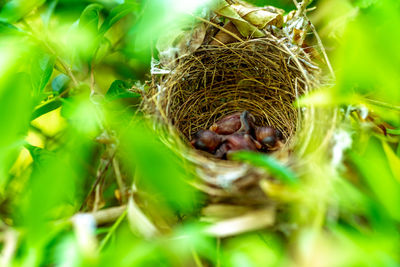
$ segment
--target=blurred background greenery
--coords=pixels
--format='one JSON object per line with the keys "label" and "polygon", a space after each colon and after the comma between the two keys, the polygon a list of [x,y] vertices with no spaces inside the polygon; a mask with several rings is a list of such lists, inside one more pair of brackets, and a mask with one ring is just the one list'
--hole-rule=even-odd
{"label": "blurred background greenery", "polygon": [[[241,235],[221,240],[204,233],[205,224],[197,221],[198,211],[205,199],[187,183],[193,178],[193,171],[187,163],[162,143],[157,135],[140,116],[135,116],[142,94],[146,90],[154,44],[167,25],[177,20],[183,11],[188,11],[205,1],[164,0],[7,0],[0,3],[0,266],[375,266],[400,266],[399,230],[400,210],[400,89],[400,54],[397,49],[400,38],[400,2],[396,0],[315,0],[310,4],[317,8],[308,15],[317,28],[333,63],[336,76],[335,85],[303,97],[299,102],[303,106],[313,105],[327,110],[337,106],[341,113],[337,126],[338,132],[331,138],[335,148],[327,153],[340,158],[334,165],[330,156],[309,152],[310,163],[300,175],[300,183],[286,204],[280,227]],[[78,213],[120,206],[128,208],[108,223],[96,226],[94,217]],[[273,5],[289,11],[296,8],[291,0],[253,0],[256,5]],[[151,223],[145,215],[157,219]]]}

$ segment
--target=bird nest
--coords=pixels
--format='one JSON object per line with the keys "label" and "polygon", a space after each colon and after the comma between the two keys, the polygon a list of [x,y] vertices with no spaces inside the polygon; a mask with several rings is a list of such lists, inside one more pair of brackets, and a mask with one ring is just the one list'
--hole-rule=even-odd
{"label": "bird nest", "polygon": [[[273,127],[280,130],[284,137],[284,145],[280,150],[270,154],[284,165],[290,165],[293,160],[291,155],[296,146],[296,138],[303,124],[304,112],[294,105],[295,99],[319,85],[320,81],[320,70],[312,60],[312,56],[302,45],[293,41],[296,37],[282,34],[286,28],[280,28],[278,33],[274,32],[276,26],[264,31],[264,36],[258,37],[250,36],[226,43],[206,41],[207,36],[201,44],[193,50],[153,67],[153,81],[144,104],[144,110],[164,126],[168,133],[165,143],[182,155],[195,165],[196,173],[200,180],[193,183],[198,189],[208,194],[211,203],[241,204],[248,206],[264,204],[268,205],[272,203],[260,187],[260,179],[274,179],[267,171],[241,162],[217,159],[212,155],[195,149],[189,144],[193,134],[202,129],[207,129],[220,118],[239,111],[247,110],[254,116],[257,125]],[[209,35],[223,29],[210,20],[206,34]],[[290,29],[290,35],[297,30],[292,26],[297,20],[292,19],[293,23],[287,23],[286,30]],[[227,34],[234,36],[239,33],[233,32]],[[302,29],[304,37],[308,31]]]}
{"label": "bird nest", "polygon": [[182,135],[185,140],[190,140],[192,135],[200,129],[207,129],[221,117],[240,111],[247,110],[253,114],[258,125],[267,125],[279,129],[289,142],[296,131],[298,119],[298,112],[293,104],[296,98],[307,90],[306,79],[303,75],[301,69],[304,65],[297,66],[291,55],[275,40],[268,38],[260,38],[231,44],[222,47],[218,46],[202,46],[195,52],[182,58],[172,74],[165,79],[162,86],[165,91],[160,107],[165,111],[166,118]]}

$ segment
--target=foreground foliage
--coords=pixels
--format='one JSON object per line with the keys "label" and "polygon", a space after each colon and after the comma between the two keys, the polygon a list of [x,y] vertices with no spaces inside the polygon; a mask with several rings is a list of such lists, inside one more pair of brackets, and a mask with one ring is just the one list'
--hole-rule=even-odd
{"label": "foreground foliage", "polygon": [[[335,132],[331,135],[332,151],[323,154],[311,145],[306,152],[309,162],[298,176],[280,167],[275,161],[252,155],[239,155],[260,166],[271,169],[290,185],[284,188],[268,188],[270,195],[287,205],[278,219],[281,223],[276,228],[237,236],[222,241],[206,234],[207,225],[196,220],[204,198],[190,186],[194,170],[162,143],[146,122],[133,118],[143,93],[154,41],[168,23],[190,7],[178,1],[77,1],[11,0],[0,4],[0,172],[1,266],[116,266],[151,265],[288,266],[376,266],[399,265],[400,175],[399,117],[400,106],[400,57],[397,47],[400,36],[400,4],[394,0],[373,1],[327,0],[314,1],[318,9],[309,15],[318,27],[334,63],[336,82],[331,88],[324,88],[299,100],[298,104],[306,108],[311,105],[319,107],[319,113],[338,107],[340,112]],[[317,140],[326,137],[326,129],[321,126],[311,138]],[[294,7],[287,1],[270,1],[288,10]],[[93,218],[86,213],[95,210],[106,211]],[[150,222],[147,215],[158,219]],[[122,210],[112,209],[121,206]]]}

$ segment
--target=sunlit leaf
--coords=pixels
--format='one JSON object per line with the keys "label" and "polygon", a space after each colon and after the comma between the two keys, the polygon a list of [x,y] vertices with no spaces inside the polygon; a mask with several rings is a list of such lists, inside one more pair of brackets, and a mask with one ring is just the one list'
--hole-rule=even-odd
{"label": "sunlit leaf", "polygon": [[54,110],[58,108],[62,105],[62,101],[59,99],[55,99],[40,105],[35,108],[32,114],[31,119],[31,120],[35,120],[37,118]]}
{"label": "sunlit leaf", "polygon": [[386,142],[383,142],[382,145],[388,161],[392,172],[398,181],[400,181],[400,159],[392,149]]}
{"label": "sunlit leaf", "polygon": [[25,73],[17,73],[0,80],[0,151],[0,192],[5,189],[3,187],[8,179],[8,171],[11,165],[16,158],[17,154],[22,145],[17,143],[23,140],[29,125],[29,119],[32,108],[32,102],[30,88],[30,77]]}
{"label": "sunlit leaf", "polygon": [[355,5],[362,8],[367,8],[376,3],[378,1],[376,0],[356,0],[354,1],[354,5]]}
{"label": "sunlit leaf", "polygon": [[47,54],[41,53],[36,53],[38,54],[34,57],[30,66],[31,82],[32,82],[33,92],[35,96],[41,96],[42,93],[50,78],[52,74],[55,62],[55,57]]}
{"label": "sunlit leaf", "polygon": [[137,10],[138,9],[138,5],[134,3],[126,3],[119,5],[112,9],[108,17],[107,17],[103,23],[100,28],[99,33],[102,34],[106,33],[114,24],[127,15]]}
{"label": "sunlit leaf", "polygon": [[97,33],[99,20],[99,13],[100,11],[103,7],[99,4],[92,4],[88,6],[87,6],[80,16],[79,25],[80,28],[89,30]]}
{"label": "sunlit leaf", "polygon": [[46,1],[44,0],[12,0],[8,2],[7,2],[0,11],[0,21],[4,21],[6,22],[13,23],[19,20],[23,17],[29,13],[35,8],[41,5]]}
{"label": "sunlit leaf", "polygon": [[45,25],[48,25],[50,21],[50,19],[58,3],[58,0],[53,0],[49,2],[46,9],[41,15],[42,19]]}
{"label": "sunlit leaf", "polygon": [[23,35],[23,31],[22,31],[16,27],[11,24],[5,22],[1,22],[0,20],[0,33],[3,35]]}
{"label": "sunlit leaf", "polygon": [[371,138],[365,150],[362,154],[351,153],[351,158],[364,178],[370,189],[376,196],[378,200],[391,216],[397,220],[400,220],[400,209],[397,203],[400,203],[400,181],[396,179],[390,168],[390,164],[388,161],[382,146],[377,140]]}

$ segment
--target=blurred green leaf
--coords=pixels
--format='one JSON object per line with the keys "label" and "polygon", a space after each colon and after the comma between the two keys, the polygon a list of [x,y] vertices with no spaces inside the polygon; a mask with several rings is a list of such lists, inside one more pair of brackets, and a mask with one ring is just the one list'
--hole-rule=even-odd
{"label": "blurred green leaf", "polygon": [[98,29],[99,17],[99,13],[103,6],[99,4],[91,4],[86,7],[82,13],[80,17],[79,23],[79,27],[82,29],[86,29],[93,32],[97,33]]}
{"label": "blurred green leaf", "polygon": [[50,101],[40,105],[35,108],[31,116],[31,120],[34,120],[39,117],[58,108],[62,105],[62,101],[59,99],[54,99]]}
{"label": "blurred green leaf", "polygon": [[376,0],[354,0],[354,5],[355,5],[362,8],[367,8],[376,3],[378,1]]}
{"label": "blurred green leaf", "polygon": [[43,4],[46,0],[12,0],[8,2],[7,2],[0,11],[0,21],[9,22],[9,23],[13,23],[19,20],[31,12],[34,8],[38,7]]}
{"label": "blurred green leaf", "polygon": [[38,52],[35,56],[34,56],[30,66],[31,82],[32,82],[33,92],[34,96],[41,96],[42,93],[50,78],[52,74],[55,62],[55,58],[54,56]]}
{"label": "blurred green leaf", "polygon": [[272,157],[261,153],[257,153],[248,151],[240,151],[232,154],[232,159],[235,160],[244,161],[259,167],[266,169],[270,174],[279,179],[283,181],[293,185],[298,183],[298,179],[293,171],[284,166],[278,161]]}
{"label": "blurred green leaf", "polygon": [[0,20],[0,33],[3,35],[23,35],[24,33],[20,29],[16,27],[11,24],[5,22],[1,22]]}
{"label": "blurred green leaf", "polygon": [[66,89],[70,80],[71,80],[67,75],[63,74],[60,74],[54,78],[51,84],[54,93],[55,93],[59,95],[60,94]]}
{"label": "blurred green leaf", "polygon": [[139,6],[135,3],[125,3],[120,5],[119,5],[112,9],[109,15],[105,20],[101,26],[99,32],[100,36],[106,33],[114,24],[127,15],[137,10]]}
{"label": "blurred green leaf", "polygon": [[350,152],[352,163],[353,161],[362,175],[369,188],[375,195],[377,199],[386,210],[395,220],[400,221],[400,206],[397,204],[400,203],[400,181],[395,178],[382,146],[376,139],[371,139],[363,152],[360,153]]}
{"label": "blurred green leaf", "polygon": [[189,170],[183,167],[184,159],[180,158],[170,150],[157,138],[157,134],[149,128],[137,117],[136,121],[130,125],[128,129],[124,130],[121,136],[121,149],[127,164],[132,168],[134,166],[138,175],[136,183],[138,187],[157,195],[163,199],[172,209],[180,211],[188,211],[193,210],[197,196],[194,190],[185,180],[187,179]]}
{"label": "blurred green leaf", "polygon": [[250,234],[233,237],[227,241],[223,248],[221,258],[222,262],[222,266],[267,266],[283,266],[286,264],[282,264],[282,253],[279,242],[273,235],[269,236],[261,233],[259,234]]}
{"label": "blurred green leaf", "polygon": [[[74,158],[70,154],[72,151],[65,149],[55,152],[30,145],[25,145],[34,159],[31,178],[25,186],[24,189],[23,201],[21,207],[21,217],[19,223],[30,229],[29,238],[35,243],[40,243],[47,239],[48,231],[49,227],[48,223],[52,220],[58,219],[65,216],[72,216],[71,211],[68,207],[76,201],[75,197],[78,175],[78,163],[70,160]],[[80,151],[80,147],[76,147],[76,151]],[[66,213],[68,209],[70,214]]]}
{"label": "blurred green leaf", "polygon": [[400,158],[400,142],[397,147],[397,152],[396,153],[399,158]]}
{"label": "blurred green leaf", "polygon": [[[400,31],[397,30],[400,26],[400,18],[398,15],[400,10],[398,1],[384,0],[371,4],[375,1],[360,1],[365,5],[370,5],[368,9],[363,12],[359,12],[358,18],[349,23],[343,38],[343,43],[337,51],[335,59],[338,71],[337,78],[336,95],[343,97],[355,94],[366,95],[370,98],[391,104],[396,105],[400,102],[400,92],[397,87],[400,82],[398,74],[400,70],[400,56],[397,43],[400,41]],[[399,122],[399,116],[389,112],[385,112],[378,114],[384,117],[392,117]]]}
{"label": "blurred green leaf", "polygon": [[115,80],[111,85],[105,96],[110,101],[123,98],[139,98],[141,94],[135,93],[129,90],[131,88],[130,84],[124,81],[119,80]]}
{"label": "blurred green leaf", "polygon": [[386,142],[383,142],[382,145],[391,169],[392,173],[399,182],[400,182],[400,159],[392,149]]}
{"label": "blurred green leaf", "polygon": [[29,119],[32,109],[32,101],[30,87],[30,77],[25,73],[16,73],[2,79],[0,79],[0,143],[0,192],[4,190],[4,186],[8,179],[8,171],[12,164],[16,158],[21,147],[22,146],[17,143],[23,140],[29,125]]}
{"label": "blurred green leaf", "polygon": [[47,8],[45,10],[41,15],[43,22],[46,25],[48,25],[50,21],[50,19],[58,3],[58,0],[53,0],[49,3],[47,4]]}
{"label": "blurred green leaf", "polygon": [[35,167],[43,168],[47,167],[46,166],[42,164],[44,163],[51,158],[55,157],[55,154],[42,148],[34,146],[28,143],[23,146],[29,151],[29,152],[32,157]]}

